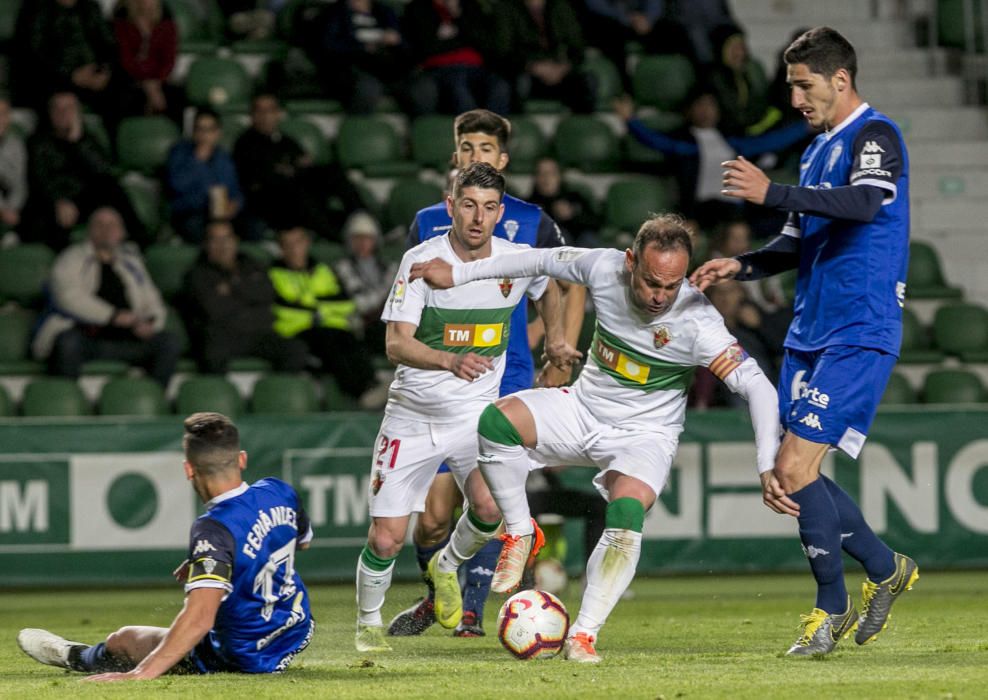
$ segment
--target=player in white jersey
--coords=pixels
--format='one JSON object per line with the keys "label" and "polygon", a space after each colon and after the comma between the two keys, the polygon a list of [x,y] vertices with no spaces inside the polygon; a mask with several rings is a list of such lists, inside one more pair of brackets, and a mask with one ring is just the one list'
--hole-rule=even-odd
{"label": "player in white jersey", "polygon": [[[497,533],[502,518],[481,475],[477,472],[477,422],[482,411],[496,398],[505,363],[511,314],[524,295],[532,298],[547,328],[547,357],[565,367],[580,356],[563,338],[559,290],[554,281],[540,276],[502,276],[496,280],[480,280],[453,291],[430,289],[424,282],[408,280],[411,264],[435,258],[457,263],[500,255],[528,247],[492,237],[494,227],[503,212],[504,178],[490,165],[477,162],[459,173],[446,204],[454,224],[449,234],[423,242],[405,254],[381,319],[387,321],[387,354],[397,368],[375,447],[369,502],[371,521],[367,542],[358,561],[356,579],[358,614],[356,644],[358,651],[383,651],[391,649],[385,640],[381,611],[397,556],[405,540],[411,512],[423,512],[427,492],[440,464],[446,461],[469,504],[441,562],[438,552],[429,565],[429,574],[449,586],[447,572],[453,571]],[[459,607],[436,617],[442,626],[453,629],[460,620]],[[458,557],[459,551],[471,551],[470,556]]]}
{"label": "player in white jersey", "polygon": [[[504,547],[494,575],[492,591],[506,592],[518,585],[535,536],[524,491],[529,470],[559,464],[596,466],[601,470],[593,482],[608,502],[605,530],[587,564],[587,585],[579,614],[563,649],[568,660],[598,662],[595,643],[600,628],[633,578],[640,552],[644,516],[666,483],[684,421],[687,389],[695,368],[703,365],[748,401],[757,447],[757,468],[767,489],[780,439],[776,392],[769,381],[727,330],[717,310],[684,279],[691,252],[690,238],[680,216],[653,216],[641,226],[631,250],[562,248],[524,251],[464,265],[435,260],[412,267],[411,279],[423,278],[438,289],[500,276],[545,275],[587,286],[598,314],[589,360],[572,388],[540,389],[517,392],[485,408],[479,423],[480,469],[505,520]],[[449,604],[437,585],[436,613]]]}

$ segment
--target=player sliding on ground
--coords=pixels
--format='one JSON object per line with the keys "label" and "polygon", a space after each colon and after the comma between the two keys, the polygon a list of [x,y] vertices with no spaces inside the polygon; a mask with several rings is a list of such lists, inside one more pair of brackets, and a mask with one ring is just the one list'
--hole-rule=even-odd
{"label": "player sliding on ground", "polygon": [[[893,602],[919,578],[915,561],[892,550],[871,530],[857,504],[838,484],[820,473],[821,462],[828,449],[836,448],[857,459],[900,350],[909,236],[909,166],[903,137],[894,122],[862,101],[855,88],[857,61],[853,46],[835,30],[821,26],[799,36],[784,53],[793,104],[813,127],[824,129],[802,156],[799,187],[774,184],[757,166],[743,159],[725,162],[724,194],[790,212],[782,234],[761,249],[735,258],[721,258],[702,265],[691,278],[701,289],[726,279],[753,280],[798,267],[793,319],[788,333],[779,384],[780,413],[786,432],[774,471],[779,486],[764,499],[771,509],[797,517],[800,537],[818,587],[815,608],[803,618],[803,631],[788,653],[799,657],[826,654],[857,624],[856,643],[870,642],[885,628]],[[859,616],[845,587],[841,550],[861,563],[867,574]]]}
{"label": "player sliding on ground", "polygon": [[[707,367],[730,388],[748,400],[756,438],[758,470],[766,490],[780,439],[775,388],[732,336],[711,304],[684,279],[693,246],[681,218],[666,214],[648,219],[641,227],[630,250],[564,248],[524,251],[461,265],[438,259],[412,266],[412,279],[424,278],[430,285],[441,289],[485,279],[546,275],[588,287],[598,317],[589,360],[572,388],[523,390],[497,401],[483,410],[479,423],[480,469],[505,520],[505,543],[494,574],[492,590],[505,593],[518,585],[536,536],[524,487],[529,470],[558,464],[596,466],[601,470],[593,482],[607,501],[606,528],[587,564],[587,584],[579,614],[564,648],[565,657],[576,662],[599,662],[595,644],[602,625],[632,580],[640,554],[644,516],[666,483],[684,420],[687,389],[696,366]],[[437,589],[436,610],[439,615],[459,600],[455,577]],[[460,542],[461,519],[451,541]]]}
{"label": "player sliding on ground", "polygon": [[511,314],[525,295],[532,299],[546,326],[546,355],[555,364],[566,367],[581,357],[563,338],[560,296],[556,283],[541,276],[503,275],[492,281],[483,280],[454,291],[436,291],[408,276],[412,263],[437,257],[456,262],[498,257],[526,247],[493,237],[494,226],[503,214],[504,177],[492,166],[478,161],[458,173],[447,205],[453,228],[445,235],[430,239],[405,253],[382,318],[387,321],[387,356],[398,365],[375,448],[369,509],[371,520],[367,544],[358,560],[356,580],[358,616],[355,644],[358,651],[389,651],[380,610],[391,582],[394,562],[405,540],[411,513],[424,511],[426,495],[440,465],[446,461],[468,503],[446,548],[432,556],[427,571],[438,592],[452,590],[457,603],[436,611],[437,622],[449,629],[456,628],[463,614],[456,569],[496,536],[502,517],[477,469],[477,422],[482,411],[496,396],[504,369]]}
{"label": "player sliding on ground", "polygon": [[73,642],[41,629],[24,629],[16,637],[22,651],[41,663],[97,675],[88,680],[104,681],[153,679],[169,671],[188,673],[236,672],[257,673],[281,672],[310,642],[314,628],[307,592],[294,567],[295,549],[305,549],[313,536],[309,521],[292,486],[274,478],[262,479],[249,486],[240,478],[248,457],[240,448],[238,430],[228,418],[216,413],[196,413],[184,420],[185,473],[207,508],[191,527],[189,557],[175,573],[185,584],[186,602],[170,627],[125,626],[94,646]]}

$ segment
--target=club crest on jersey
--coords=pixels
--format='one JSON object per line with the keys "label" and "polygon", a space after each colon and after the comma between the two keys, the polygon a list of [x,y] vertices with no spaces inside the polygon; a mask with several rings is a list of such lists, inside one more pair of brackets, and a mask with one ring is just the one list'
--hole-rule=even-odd
{"label": "club crest on jersey", "polygon": [[499,289],[503,297],[507,298],[510,294],[513,287],[513,281],[509,278],[505,277],[498,282]]}
{"label": "club crest on jersey", "polygon": [[513,242],[517,234],[520,227],[518,221],[512,219],[504,221],[503,227],[508,240]]}
{"label": "club crest on jersey", "polygon": [[842,154],[843,150],[842,144],[838,143],[834,147],[830,152],[827,167],[828,171],[832,169]]}
{"label": "club crest on jersey", "polygon": [[371,485],[372,493],[373,495],[377,495],[383,486],[384,482],[384,475],[380,469],[375,469],[372,479]]}
{"label": "club crest on jersey", "polygon": [[654,331],[653,338],[653,344],[656,349],[660,349],[666,345],[671,341],[671,334],[668,328],[663,325]]}
{"label": "club crest on jersey", "polygon": [[217,565],[216,560],[210,557],[201,560],[202,565],[207,575],[211,575],[215,569]]}

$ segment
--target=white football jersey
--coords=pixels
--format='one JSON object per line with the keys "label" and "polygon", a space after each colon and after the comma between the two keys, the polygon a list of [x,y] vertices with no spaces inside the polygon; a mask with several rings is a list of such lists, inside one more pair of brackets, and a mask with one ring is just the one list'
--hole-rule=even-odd
{"label": "white football jersey", "polygon": [[686,396],[696,366],[705,366],[722,380],[747,357],[725,326],[722,317],[703,295],[684,280],[674,305],[661,315],[651,316],[634,305],[623,251],[612,249],[559,248],[532,250],[454,267],[454,283],[492,277],[542,274],[586,286],[596,308],[596,327],[590,349],[582,348],[588,359],[572,389],[599,421],[620,427],[658,431],[678,437],[685,418]]}
{"label": "white football jersey", "polygon": [[[473,352],[493,359],[494,368],[471,382],[459,378],[445,370],[429,370],[399,365],[389,391],[389,399],[385,410],[388,415],[413,420],[454,421],[472,411],[478,412],[498,397],[501,379],[504,372],[512,312],[524,296],[538,300],[546,290],[548,279],[542,276],[508,277],[481,280],[448,290],[431,289],[422,279],[408,284],[408,272],[413,263],[441,258],[453,264],[463,263],[452,250],[448,234],[427,240],[405,253],[382,315],[384,321],[408,322],[416,326],[415,338],[432,348],[453,353]],[[529,247],[494,237],[492,241],[492,258]]]}

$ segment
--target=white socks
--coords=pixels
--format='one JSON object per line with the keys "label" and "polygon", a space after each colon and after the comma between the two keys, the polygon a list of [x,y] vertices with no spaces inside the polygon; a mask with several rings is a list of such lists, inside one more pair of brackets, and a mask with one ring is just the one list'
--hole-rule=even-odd
{"label": "white socks", "polygon": [[358,612],[358,624],[370,626],[383,626],[381,612],[385,599],[385,595],[391,584],[394,567],[393,560],[385,571],[376,571],[368,567],[362,559],[358,558],[356,577],[356,597]]}
{"label": "white socks", "polygon": [[444,548],[437,563],[438,570],[443,573],[451,573],[457,570],[461,564],[472,558],[491,539],[495,536],[497,529],[486,532],[478,528],[471,520],[468,514],[469,510],[464,510],[453,531],[447,544]]}
{"label": "white socks", "polygon": [[507,445],[491,441],[480,435],[478,465],[504,520],[506,533],[513,535],[532,535],[533,527],[525,487],[530,467],[530,460],[524,447],[520,445]]}
{"label": "white socks", "polygon": [[583,632],[595,637],[634,577],[641,550],[642,534],[631,530],[610,528],[605,529],[587,564],[587,582],[578,616],[570,631],[570,636]]}

